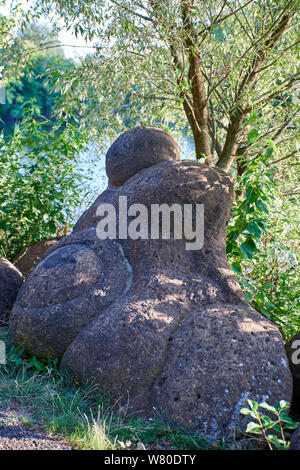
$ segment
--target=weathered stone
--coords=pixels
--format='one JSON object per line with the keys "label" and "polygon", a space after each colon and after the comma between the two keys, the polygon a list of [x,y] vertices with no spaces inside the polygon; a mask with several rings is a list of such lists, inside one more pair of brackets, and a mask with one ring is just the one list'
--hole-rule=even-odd
{"label": "weathered stone", "polygon": [[39,241],[27,247],[24,247],[13,260],[13,264],[18,268],[25,278],[27,278],[30,272],[47,250],[59,240],[59,238],[52,239]]}
{"label": "weathered stone", "polygon": [[28,352],[41,357],[61,357],[67,347],[81,330],[96,316],[128,289],[130,282],[131,273],[121,247],[113,241],[108,240],[104,243],[97,239],[94,229],[76,234],[72,234],[62,239],[50,249],[33,270],[24,284],[14,307],[14,311],[10,323],[11,336],[18,344],[23,344]]}
{"label": "weathered stone", "polygon": [[7,321],[13,305],[13,303],[21,286],[23,282],[23,277],[21,273],[14,267],[14,265],[4,258],[0,258],[0,324]]}
{"label": "weathered stone", "polygon": [[285,347],[292,376],[293,380],[293,396],[291,406],[291,416],[295,419],[300,420],[300,332],[299,332],[286,343]]}
{"label": "weathered stone", "polygon": [[289,450],[300,450],[300,424],[295,431],[292,436],[290,445]]}
{"label": "weathered stone", "polygon": [[149,167],[161,161],[168,160],[180,160],[180,151],[176,142],[170,134],[158,128],[147,126],[140,126],[132,129],[122,134],[118,138],[109,149],[106,156],[106,170],[110,183],[116,186],[120,186],[132,176],[141,170]]}
{"label": "weathered stone", "polygon": [[[277,404],[280,399],[291,400],[292,381],[281,336],[277,328],[248,305],[235,276],[228,264],[225,251],[226,228],[231,206],[232,186],[230,177],[221,170],[211,168],[192,161],[163,161],[137,172],[119,187],[110,187],[102,193],[76,224],[72,234],[53,247],[32,272],[21,290],[11,316],[10,328],[13,338],[33,354],[61,357],[61,366],[80,380],[94,379],[98,386],[129,405],[130,409],[148,416],[158,412],[170,422],[199,431],[209,440],[231,437],[233,433],[245,428],[245,418],[238,412],[246,403],[247,398]],[[99,241],[96,236],[97,217],[96,211],[99,204],[110,203],[115,207],[118,221],[120,196],[126,196],[128,206],[135,203],[144,204],[150,212],[152,204],[204,204],[204,246],[198,250],[186,250],[187,239],[120,239]],[[98,286],[96,278],[101,272],[103,276]]]}

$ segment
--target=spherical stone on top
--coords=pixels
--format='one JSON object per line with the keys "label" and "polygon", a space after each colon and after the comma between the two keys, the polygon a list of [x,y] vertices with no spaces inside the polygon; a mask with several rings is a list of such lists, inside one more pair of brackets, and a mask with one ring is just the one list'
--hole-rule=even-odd
{"label": "spherical stone on top", "polygon": [[150,126],[139,126],[123,133],[119,137],[110,147],[106,155],[106,172],[110,183],[116,186],[121,186],[124,182],[137,173],[142,170],[165,160],[180,160],[180,150],[178,145],[172,136],[161,129]]}

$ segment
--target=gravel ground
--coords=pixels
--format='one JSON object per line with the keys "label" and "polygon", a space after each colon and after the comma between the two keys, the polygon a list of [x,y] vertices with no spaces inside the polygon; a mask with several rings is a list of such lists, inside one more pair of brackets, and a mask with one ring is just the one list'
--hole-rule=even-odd
{"label": "gravel ground", "polygon": [[34,425],[27,425],[22,422],[22,416],[13,410],[0,410],[0,450],[72,450],[71,446],[61,439],[54,436],[50,436]]}

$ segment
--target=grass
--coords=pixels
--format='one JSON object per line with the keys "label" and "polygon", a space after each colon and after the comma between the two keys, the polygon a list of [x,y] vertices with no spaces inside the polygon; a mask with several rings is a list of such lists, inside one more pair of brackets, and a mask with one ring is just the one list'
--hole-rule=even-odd
{"label": "grass", "polygon": [[50,361],[46,364],[40,362],[34,358],[29,360],[23,358],[20,351],[16,350],[10,341],[7,329],[0,326],[0,339],[6,343],[6,365],[0,365],[0,408],[5,408],[13,404],[26,408],[27,416],[22,420],[26,425],[39,424],[46,432],[58,434],[63,437],[73,446],[78,449],[107,450],[132,449],[157,449],[202,450],[210,448],[207,442],[200,436],[196,434],[190,434],[183,430],[166,425],[158,416],[152,420],[148,420],[128,414],[120,410],[118,403],[112,404],[106,395],[100,393],[91,382],[81,386],[74,384],[70,377],[57,369],[57,362]]}

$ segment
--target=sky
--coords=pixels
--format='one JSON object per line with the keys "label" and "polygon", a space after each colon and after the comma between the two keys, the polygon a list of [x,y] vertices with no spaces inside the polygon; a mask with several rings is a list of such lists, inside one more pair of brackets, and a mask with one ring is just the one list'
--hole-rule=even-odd
{"label": "sky", "polygon": [[[59,34],[59,38],[60,42],[64,45],[64,50],[66,58],[71,58],[76,59],[84,56],[92,51],[93,43],[88,41],[86,42],[82,36],[78,35],[76,39],[75,35],[71,31],[67,31],[64,27]],[[25,12],[28,8],[33,2],[30,0],[6,0],[3,7],[1,1],[0,6],[0,14],[8,16],[10,12],[10,4],[20,4]],[[48,18],[44,18],[39,22],[49,24]],[[64,25],[62,22],[58,24]]]}

